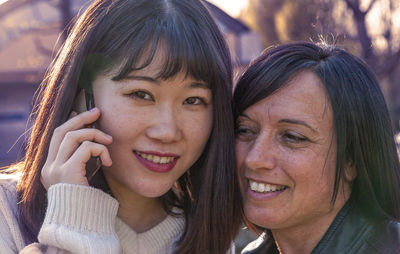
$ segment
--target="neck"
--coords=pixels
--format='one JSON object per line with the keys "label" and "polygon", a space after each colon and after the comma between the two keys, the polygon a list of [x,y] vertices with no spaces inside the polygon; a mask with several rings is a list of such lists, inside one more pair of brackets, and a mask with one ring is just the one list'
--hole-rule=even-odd
{"label": "neck", "polygon": [[323,225],[314,220],[311,225],[307,227],[307,232],[300,228],[287,230],[273,230],[272,233],[274,238],[280,254],[307,254],[311,253],[314,248],[322,238],[325,233],[329,227],[330,223],[326,224],[325,222]]}
{"label": "neck", "polygon": [[118,214],[117,214],[119,218],[137,233],[141,233],[146,231],[152,228],[161,222],[166,218],[167,214],[163,207],[159,198],[152,198],[144,197],[128,189],[123,186],[116,183],[115,179],[108,176],[107,181],[112,193],[119,203]]}
{"label": "neck", "polygon": [[324,235],[332,223],[336,216],[344,205],[347,199],[336,200],[336,201],[330,212],[324,216],[318,217],[314,217],[311,219],[302,223],[303,224],[292,227],[280,229],[272,230],[271,231],[280,254],[310,254],[317,245]]}

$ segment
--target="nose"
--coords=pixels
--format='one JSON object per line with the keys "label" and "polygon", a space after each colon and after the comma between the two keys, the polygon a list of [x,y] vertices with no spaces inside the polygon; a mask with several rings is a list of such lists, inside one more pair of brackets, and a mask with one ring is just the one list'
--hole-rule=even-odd
{"label": "nose", "polygon": [[178,113],[173,110],[172,108],[167,106],[168,107],[161,107],[155,111],[155,113],[152,119],[152,122],[148,128],[146,132],[148,137],[159,142],[164,143],[169,143],[179,141],[182,137],[182,133],[178,117],[177,118]]}
{"label": "nose", "polygon": [[276,167],[277,157],[277,144],[274,144],[272,137],[267,134],[260,134],[257,138],[249,147],[248,153],[245,158],[245,163],[247,168],[254,170],[265,169],[272,169]]}

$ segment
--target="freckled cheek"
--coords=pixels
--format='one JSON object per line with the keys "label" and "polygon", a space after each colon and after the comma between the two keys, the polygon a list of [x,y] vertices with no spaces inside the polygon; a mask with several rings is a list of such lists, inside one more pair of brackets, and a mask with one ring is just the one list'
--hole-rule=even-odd
{"label": "freckled cheek", "polygon": [[132,136],[137,131],[138,127],[142,126],[138,120],[138,119],[142,119],[136,115],[132,118],[132,114],[115,109],[113,110],[103,110],[100,118],[98,121],[98,125],[101,129],[103,131],[108,134],[112,136],[114,142],[120,139],[125,139],[129,136]]}
{"label": "freckled cheek", "polygon": [[236,157],[236,161],[239,172],[240,172],[245,160],[246,152],[247,154],[246,150],[245,145],[241,143],[238,141],[236,141],[235,148]]}
{"label": "freckled cheek", "polygon": [[324,164],[314,160],[315,161],[299,161],[296,167],[292,164],[291,178],[294,179],[296,185],[298,190],[302,190],[310,195],[320,197],[324,197],[326,193],[330,193],[333,187],[331,179],[333,179],[329,168],[324,168]]}
{"label": "freckled cheek", "polygon": [[212,130],[213,124],[212,113],[210,110],[209,112],[205,112],[196,115],[190,114],[180,113],[181,116],[178,121],[181,129],[184,133],[185,138],[192,142],[198,142],[190,144],[200,144],[205,145],[209,138]]}
{"label": "freckled cheek", "polygon": [[198,121],[192,121],[185,125],[185,130],[186,134],[185,136],[192,140],[191,144],[198,144],[202,146],[206,144],[209,139],[211,132],[212,126],[212,122]]}
{"label": "freckled cheek", "polygon": [[245,160],[247,153],[247,146],[244,144],[237,141],[235,147],[236,159],[238,176],[239,178],[239,187],[241,192],[245,197],[245,187],[247,183],[247,181],[244,176],[245,172]]}

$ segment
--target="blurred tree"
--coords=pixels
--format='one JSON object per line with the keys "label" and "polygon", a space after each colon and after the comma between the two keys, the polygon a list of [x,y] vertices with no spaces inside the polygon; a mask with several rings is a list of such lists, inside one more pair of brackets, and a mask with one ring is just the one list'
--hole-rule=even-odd
{"label": "blurred tree", "polygon": [[317,41],[320,36],[342,45],[365,60],[375,72],[380,80],[393,117],[396,122],[395,126],[399,131],[400,127],[397,123],[400,118],[400,73],[400,1],[396,0],[339,0],[335,1],[327,0],[249,0],[248,9],[241,14],[241,18],[251,27],[260,33],[266,47],[274,44],[300,40],[312,40]]}

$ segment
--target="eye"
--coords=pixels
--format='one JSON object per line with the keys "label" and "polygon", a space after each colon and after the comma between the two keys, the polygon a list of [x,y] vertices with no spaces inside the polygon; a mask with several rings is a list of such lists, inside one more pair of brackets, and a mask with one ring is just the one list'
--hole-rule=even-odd
{"label": "eye", "polygon": [[290,143],[296,144],[309,141],[310,140],[306,137],[298,133],[290,131],[288,131],[283,133],[282,137],[285,142]]}
{"label": "eye", "polygon": [[206,104],[203,99],[202,99],[198,97],[191,97],[187,98],[184,102],[184,104],[195,105]]}
{"label": "eye", "polygon": [[236,136],[239,140],[243,140],[246,141],[254,139],[257,136],[258,132],[257,130],[249,126],[241,125],[240,125],[235,129]]}
{"label": "eye", "polygon": [[141,90],[136,90],[138,91],[135,91],[129,94],[129,96],[134,98],[136,99],[149,100],[153,100],[153,98],[151,94],[145,91]]}

